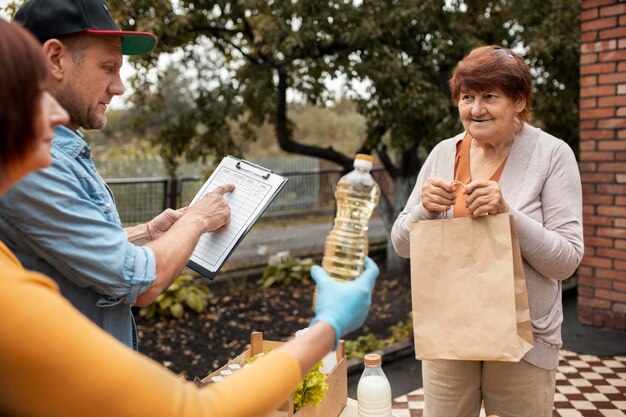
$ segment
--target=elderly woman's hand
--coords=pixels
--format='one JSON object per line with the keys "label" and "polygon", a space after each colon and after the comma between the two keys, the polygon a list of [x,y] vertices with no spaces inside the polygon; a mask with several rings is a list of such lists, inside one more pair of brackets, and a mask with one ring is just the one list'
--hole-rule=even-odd
{"label": "elderly woman's hand", "polygon": [[487,180],[477,180],[465,185],[463,192],[468,195],[466,204],[471,217],[474,218],[490,214],[508,213],[510,209],[501,192],[498,182]]}
{"label": "elderly woman's hand", "polygon": [[455,191],[455,185],[449,181],[439,178],[431,177],[426,179],[421,189],[421,201],[424,208],[430,212],[445,212],[451,208],[455,203],[456,198]]}

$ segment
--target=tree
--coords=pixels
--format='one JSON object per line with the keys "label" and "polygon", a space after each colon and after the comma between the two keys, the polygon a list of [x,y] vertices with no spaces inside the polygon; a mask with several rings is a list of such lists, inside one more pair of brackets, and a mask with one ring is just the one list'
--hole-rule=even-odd
{"label": "tree", "polygon": [[[267,121],[273,124],[280,147],[285,151],[325,159],[349,169],[353,158],[332,148],[300,143],[294,136],[288,113],[287,93],[292,91],[314,104],[323,105],[333,95],[325,83],[329,78],[346,77],[349,88],[360,82],[368,86],[365,94],[353,88],[350,93],[368,122],[368,135],[358,151],[376,153],[393,179],[394,195],[381,197],[379,212],[389,228],[406,201],[422,163],[421,155],[439,141],[461,131],[456,111],[449,98],[448,79],[455,64],[472,48],[484,44],[500,44],[520,51],[534,70],[536,94],[536,124],[576,146],[578,138],[578,84],[579,0],[448,0],[291,0],[192,0],[109,0],[110,9],[125,29],[152,31],[160,37],[159,47],[153,54],[132,59],[138,71],[133,81],[137,103],[145,106],[151,103],[148,72],[155,68],[159,53],[182,51],[184,63],[194,63],[194,107],[179,119],[182,124],[164,131],[160,140],[178,141],[180,151],[192,146],[196,156],[221,155],[233,146],[228,120],[244,118],[244,126],[258,125]],[[393,250],[388,250],[388,269],[399,266]]]}
{"label": "tree", "polygon": [[159,75],[153,92],[150,96],[149,107],[138,107],[133,119],[133,124],[143,130],[142,136],[149,139],[159,147],[159,151],[165,162],[167,172],[170,177],[175,177],[181,156],[188,154],[193,155],[194,139],[202,128],[196,120],[193,100],[189,86],[190,80],[186,78],[180,69],[171,63]]}

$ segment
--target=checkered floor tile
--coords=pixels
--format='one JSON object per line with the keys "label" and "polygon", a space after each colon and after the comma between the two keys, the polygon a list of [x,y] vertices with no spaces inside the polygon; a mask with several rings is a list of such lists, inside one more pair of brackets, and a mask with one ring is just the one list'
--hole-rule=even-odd
{"label": "checkered floor tile", "polygon": [[[601,358],[590,355],[582,355],[562,350],[556,379],[555,409],[552,417],[626,417],[626,357],[619,357]],[[394,400],[393,413],[395,417],[421,417],[423,413],[424,400],[422,388]],[[485,416],[484,410],[481,410],[481,417]]]}

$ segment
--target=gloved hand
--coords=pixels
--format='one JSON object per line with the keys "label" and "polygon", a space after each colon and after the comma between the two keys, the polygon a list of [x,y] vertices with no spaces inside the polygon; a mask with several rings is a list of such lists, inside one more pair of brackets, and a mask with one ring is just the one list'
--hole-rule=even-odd
{"label": "gloved hand", "polygon": [[149,222],[147,223],[147,227],[148,237],[150,241],[156,240],[163,234],[168,231],[171,227],[182,215],[185,211],[186,207],[177,210],[169,209],[169,208],[164,211]]}
{"label": "gloved hand", "polygon": [[335,348],[341,336],[359,328],[365,321],[368,315],[374,283],[379,274],[379,268],[373,260],[367,257],[365,261],[364,270],[360,277],[352,281],[344,282],[336,281],[329,276],[324,269],[316,265],[311,268],[311,275],[317,285],[317,298],[315,308],[315,316],[311,323],[313,324],[318,321],[323,321],[331,325],[335,331],[336,338],[335,343]]}

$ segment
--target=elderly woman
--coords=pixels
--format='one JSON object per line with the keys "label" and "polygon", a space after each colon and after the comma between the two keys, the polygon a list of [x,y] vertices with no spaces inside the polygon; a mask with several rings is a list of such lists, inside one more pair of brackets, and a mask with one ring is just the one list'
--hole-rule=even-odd
{"label": "elderly woman", "polygon": [[394,247],[400,256],[409,257],[410,223],[448,217],[470,216],[474,218],[501,213],[509,213],[514,217],[522,253],[533,330],[534,346],[519,363],[467,361],[423,361],[425,401],[425,417],[478,416],[482,400],[487,413],[510,417],[552,416],[556,370],[561,339],[562,308],[561,304],[561,282],[573,274],[583,255],[582,206],[581,184],[575,156],[566,143],[530,125],[532,97],[531,74],[523,59],[511,50],[495,46],[483,46],[472,51],[456,66],[450,81],[452,101],[457,106],[465,132],[441,142],[433,149],[420,172],[413,192],[393,227],[391,237]]}
{"label": "elderly woman", "polygon": [[[366,318],[378,269],[375,263],[368,257],[364,274],[350,284],[333,281],[319,266],[311,270],[318,285],[316,315],[308,333],[286,343],[254,364],[221,382],[199,389],[193,384],[183,381],[162,366],[136,353],[93,324],[60,295],[58,286],[46,276],[25,270],[4,243],[0,243],[0,402],[0,416],[23,416],[162,417],[186,416],[246,417],[267,415],[283,403],[296,388],[304,374],[331,350],[341,335],[360,326]],[[0,19],[0,160],[0,198],[19,180],[32,171],[46,167],[51,163],[50,150],[54,126],[69,123],[69,116],[44,89],[47,75],[46,61],[36,40],[21,27]]]}

